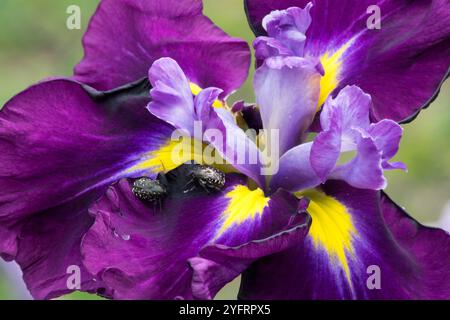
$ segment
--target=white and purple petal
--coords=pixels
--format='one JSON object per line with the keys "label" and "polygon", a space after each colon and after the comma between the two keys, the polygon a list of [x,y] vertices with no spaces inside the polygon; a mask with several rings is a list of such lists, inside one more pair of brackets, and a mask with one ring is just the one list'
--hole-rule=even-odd
{"label": "white and purple petal", "polygon": [[269,131],[278,129],[279,135],[278,147],[280,155],[299,143],[302,139],[305,132],[312,122],[315,114],[319,96],[321,75],[316,60],[296,57],[272,57],[265,60],[264,64],[256,70],[254,81],[254,85],[257,104],[259,106],[264,129]]}

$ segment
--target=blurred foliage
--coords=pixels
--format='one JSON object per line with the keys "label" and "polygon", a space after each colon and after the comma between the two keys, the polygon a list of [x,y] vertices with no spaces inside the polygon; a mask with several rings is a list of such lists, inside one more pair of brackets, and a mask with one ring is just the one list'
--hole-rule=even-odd
{"label": "blurred foliage", "polygon": [[[57,75],[70,76],[74,65],[82,58],[81,39],[90,17],[95,10],[98,0],[0,0],[0,107],[15,94],[30,85],[47,77]],[[450,111],[450,81],[443,86],[440,95],[429,109],[423,111],[413,123],[405,125],[404,137],[397,159],[407,163],[409,170],[408,174],[398,171],[388,173],[389,185],[387,192],[412,215],[421,222],[436,221],[446,202],[450,200]],[[245,39],[251,44],[253,35],[248,27],[242,5],[242,0],[204,0],[206,14],[217,24],[231,35]],[[82,30],[67,30],[66,25],[66,10],[69,5],[79,5],[82,12]],[[253,101],[254,97],[251,83],[253,69],[249,78],[244,86],[232,98]],[[238,279],[222,291],[217,298],[234,298],[239,284]],[[0,299],[12,298],[4,277],[0,275]],[[86,294],[76,293],[65,299],[91,299],[95,297]],[[420,88],[411,88],[411,90],[420,90]]]}

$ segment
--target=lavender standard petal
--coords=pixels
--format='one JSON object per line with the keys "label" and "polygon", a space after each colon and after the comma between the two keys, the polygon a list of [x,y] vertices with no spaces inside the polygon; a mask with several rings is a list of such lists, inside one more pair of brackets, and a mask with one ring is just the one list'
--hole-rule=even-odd
{"label": "lavender standard petal", "polygon": [[279,134],[279,141],[274,141],[279,149],[279,153],[282,154],[299,143],[303,137],[306,130],[312,122],[316,110],[320,87],[319,85],[321,76],[316,67],[315,61],[308,59],[293,57],[275,57],[267,59],[261,67],[257,69],[254,80],[254,84],[257,103],[260,109],[264,130],[278,130]]}

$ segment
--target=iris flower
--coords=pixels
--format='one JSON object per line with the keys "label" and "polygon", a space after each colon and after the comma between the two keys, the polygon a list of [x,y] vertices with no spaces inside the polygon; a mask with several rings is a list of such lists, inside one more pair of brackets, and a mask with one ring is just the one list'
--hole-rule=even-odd
{"label": "iris flower", "polygon": [[[53,78],[42,81],[13,97],[0,111],[0,254],[6,260],[16,260],[23,270],[24,280],[34,299],[51,299],[78,289],[116,299],[211,299],[227,283],[242,274],[240,299],[417,299],[450,298],[450,237],[445,231],[420,225],[382,191],[386,186],[384,170],[407,169],[403,163],[390,161],[397,152],[402,132],[399,122],[411,121],[436,95],[449,70],[450,60],[449,4],[446,0],[409,1],[357,1],[247,0],[245,4],[251,26],[257,37],[254,43],[257,63],[254,81],[256,107],[239,102],[230,108],[226,99],[246,80],[250,64],[250,49],[244,41],[228,36],[203,15],[201,0],[102,0],[83,39],[85,54],[71,78]],[[213,193],[197,184],[187,190],[192,181],[192,169],[198,164],[212,166],[226,174],[224,185]],[[167,192],[159,205],[140,200],[133,191],[133,183],[140,177],[163,180]],[[366,9],[374,2],[382,9],[381,30],[368,30]],[[68,277],[75,266],[80,272],[80,287],[69,286]],[[370,278],[372,270],[378,271],[379,280]],[[246,128],[252,128],[256,135],[246,135]],[[257,155],[252,159],[241,159],[241,155]]]}

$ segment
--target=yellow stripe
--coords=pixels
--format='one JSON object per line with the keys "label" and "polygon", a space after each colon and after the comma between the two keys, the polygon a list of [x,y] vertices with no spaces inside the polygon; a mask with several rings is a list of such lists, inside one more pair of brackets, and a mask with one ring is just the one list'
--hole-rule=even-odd
{"label": "yellow stripe", "polygon": [[332,262],[338,263],[343,270],[351,287],[351,275],[347,257],[354,257],[354,249],[352,243],[353,239],[358,235],[357,231],[353,223],[352,218],[346,207],[342,203],[318,190],[308,190],[300,194],[311,200],[307,210],[312,218],[312,223],[310,228],[309,235],[312,239],[315,247],[324,249],[330,257]]}
{"label": "yellow stripe", "polygon": [[[202,88],[196,84],[191,82],[190,83],[190,88],[193,95],[196,96],[202,91]],[[222,108],[224,107],[224,103],[221,101],[217,99],[213,102],[212,106],[215,108]]]}
{"label": "yellow stripe", "polygon": [[318,108],[320,108],[326,100],[331,93],[336,89],[339,84],[339,77],[342,70],[342,66],[343,62],[342,57],[343,55],[353,42],[353,38],[345,44],[343,46],[333,53],[327,52],[320,59],[325,72],[324,76],[321,78],[321,82],[320,84],[321,88],[319,101]]}
{"label": "yellow stripe", "polygon": [[[158,149],[142,155],[142,159],[138,164],[127,170],[128,172],[145,171],[147,170],[152,173],[166,172],[170,171],[187,162],[192,160],[200,164],[206,164],[217,168],[226,173],[235,172],[236,170],[223,159],[216,151],[206,144],[198,140],[191,139],[186,137],[179,140],[169,140]],[[209,150],[211,152],[205,152],[205,150]]]}
{"label": "yellow stripe", "polygon": [[219,238],[222,234],[233,226],[241,224],[250,219],[254,220],[257,217],[262,215],[264,208],[268,206],[270,198],[266,197],[261,189],[250,190],[247,186],[239,185],[226,194],[226,198],[230,198],[229,203],[222,215],[223,223],[215,238]]}

